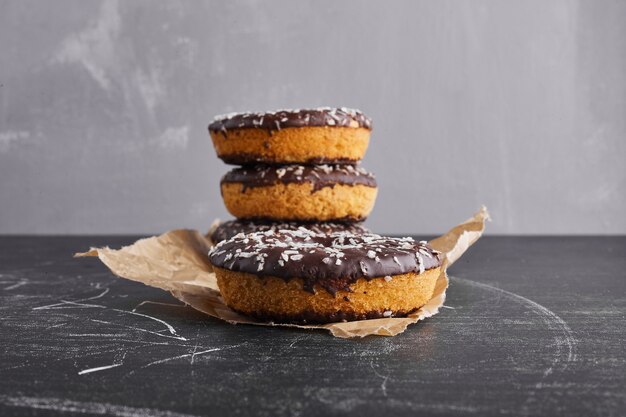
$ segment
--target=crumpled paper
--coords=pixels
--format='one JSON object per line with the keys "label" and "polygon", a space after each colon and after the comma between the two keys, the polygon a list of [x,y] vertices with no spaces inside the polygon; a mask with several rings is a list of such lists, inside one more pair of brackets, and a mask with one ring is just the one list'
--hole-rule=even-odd
{"label": "crumpled paper", "polygon": [[449,281],[445,270],[453,263],[474,243],[481,237],[489,215],[486,208],[482,207],[473,217],[453,228],[445,234],[429,242],[433,248],[442,252],[445,256],[432,299],[425,305],[407,317],[399,318],[386,318],[346,322],[340,322],[321,325],[306,325],[284,324],[260,321],[234,312],[223,301],[207,253],[212,244],[209,238],[194,230],[173,230],[160,235],[139,240],[131,245],[119,249],[101,248],[91,248],[88,252],[74,254],[78,257],[96,256],[117,276],[169,291],[173,296],[203,313],[226,321],[233,324],[246,324],[293,327],[308,329],[327,329],[334,336],[342,338],[362,337],[370,335],[393,336],[403,332],[409,325],[437,314],[444,302]]}

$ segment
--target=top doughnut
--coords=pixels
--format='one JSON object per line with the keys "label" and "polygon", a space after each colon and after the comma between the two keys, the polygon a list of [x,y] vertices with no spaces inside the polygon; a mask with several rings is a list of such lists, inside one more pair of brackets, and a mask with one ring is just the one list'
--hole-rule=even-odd
{"label": "top doughnut", "polygon": [[280,110],[261,113],[233,113],[215,117],[208,129],[218,156],[226,163],[240,165],[261,163],[268,164],[286,164],[290,163],[309,164],[331,163],[336,164],[353,164],[361,160],[366,152],[372,127],[372,120],[360,111],[343,107],[339,108],[322,107],[313,109]]}

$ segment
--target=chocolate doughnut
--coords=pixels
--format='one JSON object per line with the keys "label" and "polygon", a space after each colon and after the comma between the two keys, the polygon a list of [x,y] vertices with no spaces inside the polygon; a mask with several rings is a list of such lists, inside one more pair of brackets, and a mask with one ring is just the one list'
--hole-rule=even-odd
{"label": "chocolate doughnut", "polygon": [[298,230],[299,227],[303,227],[316,233],[329,234],[335,232],[347,232],[359,234],[366,233],[370,231],[360,223],[335,223],[331,222],[321,223],[278,222],[267,221],[259,220],[255,221],[237,220],[231,220],[220,224],[209,234],[212,242],[217,243],[231,238],[240,233],[246,234],[256,232],[265,232],[269,230],[276,233],[280,230]]}
{"label": "chocolate doughnut", "polygon": [[244,314],[266,320],[300,323],[325,323],[344,320],[355,320],[384,317],[401,317],[413,312],[430,300],[441,271],[442,256],[424,241],[416,242],[411,238],[392,238],[371,234],[356,234],[345,232],[322,234],[302,228],[296,230],[282,230],[239,234],[216,245],[208,254],[214,268],[221,294],[229,307]]}
{"label": "chocolate doughnut", "polygon": [[345,163],[353,164],[362,159],[367,149],[372,126],[371,119],[358,110],[343,108],[324,108],[313,109],[283,110],[260,113],[233,113],[216,117],[208,127],[217,155],[226,163],[240,165],[260,163],[269,164],[283,164],[296,163],[311,164],[330,163],[334,164]]}
{"label": "chocolate doughnut", "polygon": [[239,219],[263,219],[312,222],[339,221],[360,221],[366,219],[373,207],[377,193],[377,185],[374,176],[363,169],[349,165],[317,165],[313,166],[290,165],[281,167],[261,166],[238,168],[227,173],[221,180],[221,191],[225,206],[230,213]]}

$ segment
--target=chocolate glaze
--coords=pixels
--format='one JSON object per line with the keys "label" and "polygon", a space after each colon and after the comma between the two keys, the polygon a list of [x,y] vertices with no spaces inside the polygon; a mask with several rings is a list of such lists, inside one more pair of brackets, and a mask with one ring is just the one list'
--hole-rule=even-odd
{"label": "chocolate glaze", "polygon": [[296,230],[300,227],[304,227],[316,233],[327,234],[335,232],[369,233],[369,230],[359,223],[339,223],[335,222],[315,223],[285,222],[281,222],[262,220],[258,221],[232,220],[220,224],[210,235],[211,240],[216,243],[229,239],[240,233],[246,234],[256,232],[265,232],[269,230],[276,232],[281,229],[286,230]]}
{"label": "chocolate glaze", "polygon": [[416,242],[411,238],[391,238],[373,234],[358,234],[343,232],[324,234],[315,233],[301,226],[297,231],[284,230],[239,234],[228,240],[222,241],[210,250],[209,257],[212,264],[217,267],[233,271],[254,274],[260,277],[271,276],[288,280],[300,277],[304,282],[304,289],[312,293],[316,284],[333,294],[340,290],[351,291],[349,286],[361,278],[370,279],[414,272],[419,273],[441,266],[441,255],[424,241]]}
{"label": "chocolate glaze", "polygon": [[269,166],[257,166],[237,168],[230,171],[222,178],[221,184],[230,183],[242,183],[242,192],[249,188],[272,186],[278,183],[303,183],[308,182],[314,185],[312,193],[326,187],[333,187],[338,184],[345,185],[362,185],[375,188],[377,184],[374,176],[361,168],[350,165],[316,165],[312,166],[296,165],[286,165],[281,167]]}
{"label": "chocolate glaze", "polygon": [[213,121],[208,127],[209,131],[226,133],[230,129],[248,129],[252,128],[263,129],[273,132],[284,128],[318,126],[341,127],[359,127],[371,129],[372,125],[371,119],[358,110],[343,107],[339,108],[322,107],[314,109],[291,109],[254,113],[250,112],[238,113],[232,113],[215,117]]}
{"label": "chocolate glaze", "polygon": [[[273,165],[271,166],[289,164],[289,161],[275,160],[269,159],[266,157],[262,157],[256,154],[242,153],[235,153],[237,154],[219,155],[220,159],[227,164],[234,165],[242,165],[240,166],[255,164],[251,161],[256,161],[257,164],[261,163],[267,165]],[[332,158],[314,157],[299,162],[303,164],[344,164],[355,165],[360,161],[346,158]]]}

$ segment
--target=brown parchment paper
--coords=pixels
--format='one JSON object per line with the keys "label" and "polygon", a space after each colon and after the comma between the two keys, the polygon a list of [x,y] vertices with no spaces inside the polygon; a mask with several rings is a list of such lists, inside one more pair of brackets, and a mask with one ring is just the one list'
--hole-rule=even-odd
{"label": "brown parchment paper", "polygon": [[445,254],[442,271],[438,279],[433,297],[428,303],[407,317],[401,318],[387,318],[347,322],[341,322],[322,325],[299,325],[264,322],[236,313],[228,308],[221,297],[215,276],[209,263],[207,253],[212,244],[209,238],[194,230],[173,230],[157,236],[139,240],[131,245],[119,249],[101,248],[91,248],[88,252],[74,254],[78,257],[96,256],[117,276],[169,291],[173,296],[200,311],[233,324],[246,324],[294,327],[308,329],[325,329],[331,332],[334,336],[343,338],[362,337],[370,335],[393,336],[403,332],[409,325],[438,313],[440,307],[444,304],[448,282],[446,269],[460,257],[482,234],[489,215],[486,208],[482,207],[474,216],[453,228],[445,234],[431,241],[432,246]]}

